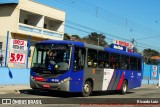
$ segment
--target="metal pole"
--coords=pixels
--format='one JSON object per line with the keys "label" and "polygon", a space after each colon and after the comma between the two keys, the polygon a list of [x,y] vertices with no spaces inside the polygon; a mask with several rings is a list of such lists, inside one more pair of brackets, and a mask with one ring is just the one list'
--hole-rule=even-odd
{"label": "metal pole", "polygon": [[98,39],[98,47],[99,45],[99,37]]}
{"label": "metal pole", "polygon": [[7,31],[6,43],[6,47],[5,60],[5,66],[4,64],[5,68],[7,66],[7,62],[8,52],[8,41],[9,35],[9,31]]}
{"label": "metal pole", "polygon": [[26,64],[26,68],[28,68],[28,59],[30,52],[30,35],[28,35],[28,39],[27,48],[28,46],[27,53],[27,57]]}
{"label": "metal pole", "polygon": [[158,64],[158,75],[159,81],[158,86],[160,86],[160,66]]}

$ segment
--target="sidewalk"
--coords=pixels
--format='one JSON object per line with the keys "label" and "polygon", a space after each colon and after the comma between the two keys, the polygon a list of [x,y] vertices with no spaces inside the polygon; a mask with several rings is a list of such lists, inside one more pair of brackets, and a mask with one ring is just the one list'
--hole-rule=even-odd
{"label": "sidewalk", "polygon": [[11,93],[9,94],[13,93],[11,94],[15,93],[13,94],[19,94],[20,92],[20,90],[26,90],[31,89],[30,86],[31,85],[0,85],[0,94],[8,94]]}
{"label": "sidewalk", "polygon": [[143,84],[143,86],[142,84],[140,88],[160,88],[160,86],[156,85],[147,84]]}

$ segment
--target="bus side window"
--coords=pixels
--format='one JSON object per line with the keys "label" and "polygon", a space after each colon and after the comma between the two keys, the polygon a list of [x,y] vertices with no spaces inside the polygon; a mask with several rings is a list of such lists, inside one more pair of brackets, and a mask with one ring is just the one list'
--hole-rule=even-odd
{"label": "bus side window", "polygon": [[138,67],[137,58],[136,57],[130,57],[130,70],[135,70],[136,72]]}
{"label": "bus side window", "polygon": [[74,58],[74,71],[82,70],[83,69],[85,64],[85,60],[86,50],[83,48],[75,47]]}
{"label": "bus side window", "polygon": [[119,69],[120,67],[120,55],[115,53],[111,53],[110,56],[110,68],[113,69]]}
{"label": "bus side window", "polygon": [[128,70],[129,68],[129,56],[121,55],[121,61],[120,66],[122,70]]}
{"label": "bus side window", "polygon": [[88,49],[88,53],[87,60],[88,67],[91,67],[96,68],[97,66],[97,51],[96,50]]}
{"label": "bus side window", "polygon": [[109,53],[108,52],[100,51],[98,53],[98,67],[101,68],[109,68]]}
{"label": "bus side window", "polygon": [[138,71],[141,71],[142,67],[141,69],[142,66],[141,63],[141,59],[139,57],[138,60]]}

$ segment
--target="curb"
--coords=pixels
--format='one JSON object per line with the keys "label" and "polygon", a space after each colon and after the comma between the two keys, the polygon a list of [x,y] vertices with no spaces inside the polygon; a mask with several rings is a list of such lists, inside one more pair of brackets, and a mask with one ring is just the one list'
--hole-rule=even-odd
{"label": "curb", "polygon": [[8,91],[4,90],[6,91],[1,90],[0,93],[1,94],[20,94],[20,91],[18,90],[6,90]]}
{"label": "curb", "polygon": [[23,90],[26,90],[31,89],[29,85],[8,85],[4,86],[0,86],[0,94],[20,94],[21,92],[19,91]]}
{"label": "curb", "polygon": [[[7,86],[0,86],[0,94],[20,94],[23,89],[24,91],[27,90],[31,90],[30,86],[28,85],[9,85]],[[156,85],[141,85],[141,87],[133,88],[136,89],[140,89],[153,88],[151,89],[156,88],[160,88],[160,86]]]}

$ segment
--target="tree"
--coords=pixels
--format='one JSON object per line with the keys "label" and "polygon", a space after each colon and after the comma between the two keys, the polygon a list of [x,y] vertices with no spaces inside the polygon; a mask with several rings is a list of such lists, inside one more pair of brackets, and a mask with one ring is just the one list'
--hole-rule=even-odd
{"label": "tree", "polygon": [[71,36],[77,39],[81,38],[77,35],[73,35]]}
{"label": "tree", "polygon": [[144,62],[147,64],[155,64],[156,61],[150,58],[153,56],[157,56],[160,55],[160,53],[158,51],[150,49],[144,49],[142,53],[143,54]]}
{"label": "tree", "polygon": [[64,34],[64,40],[70,40],[70,38],[69,34],[65,33]]}
{"label": "tree", "polygon": [[104,40],[106,39],[105,35],[96,33],[97,32],[92,32],[92,33],[82,39],[85,41],[85,42],[96,45],[107,47],[108,45],[108,43]]}

